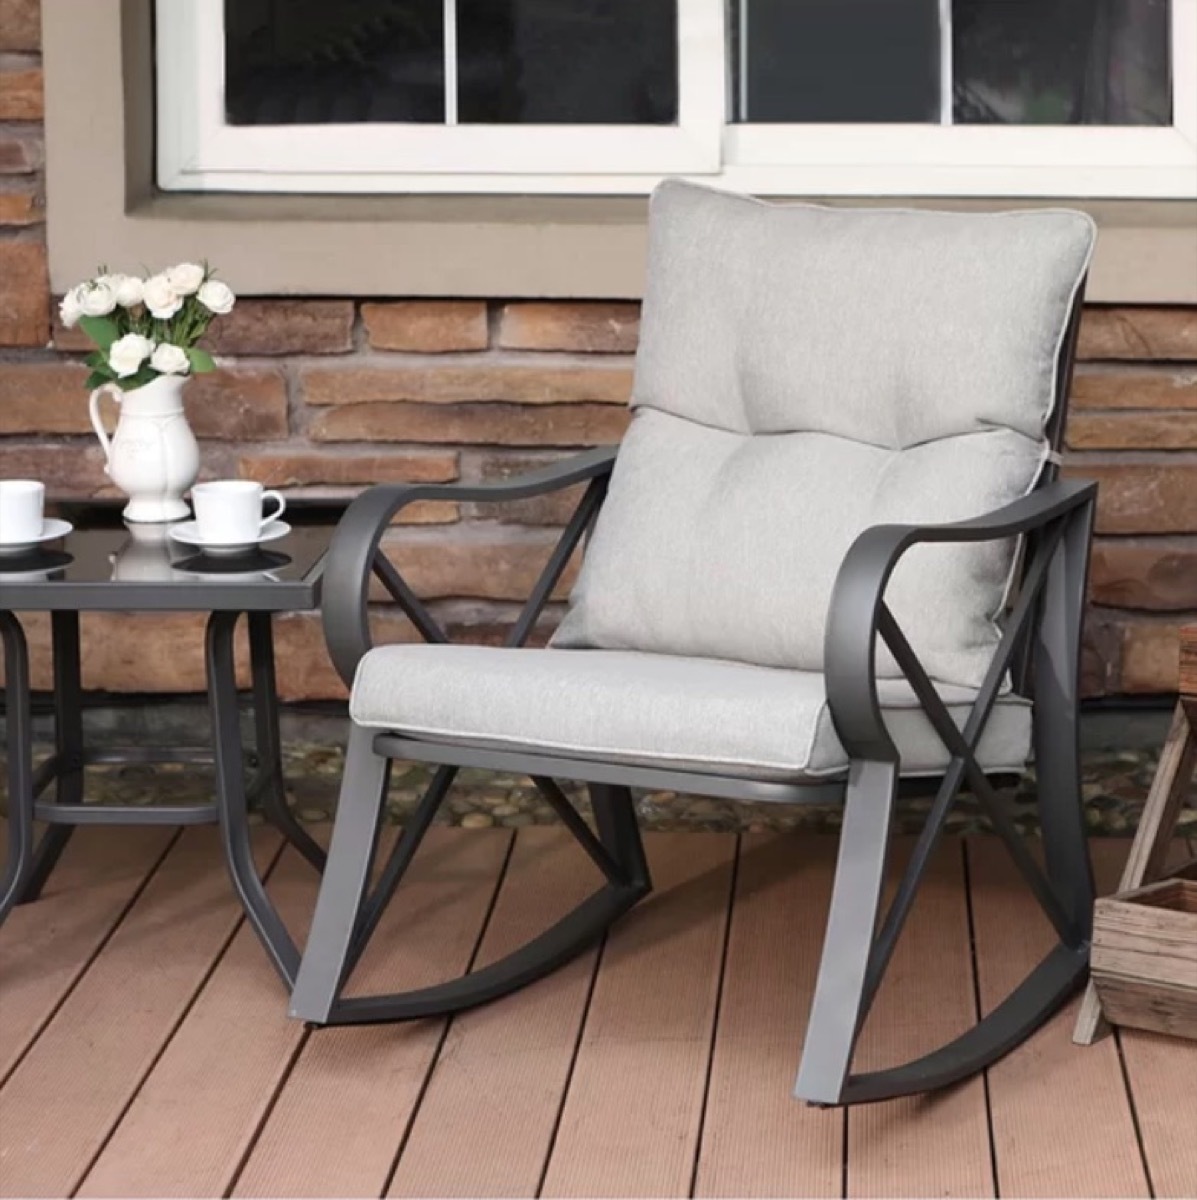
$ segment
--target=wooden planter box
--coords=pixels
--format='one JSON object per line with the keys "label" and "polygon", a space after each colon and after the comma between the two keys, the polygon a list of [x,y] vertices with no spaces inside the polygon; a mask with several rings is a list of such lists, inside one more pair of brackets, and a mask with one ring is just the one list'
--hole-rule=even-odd
{"label": "wooden planter box", "polygon": [[1104,1014],[1110,1022],[1197,1040],[1197,882],[1177,877],[1100,900],[1096,904],[1091,969]]}

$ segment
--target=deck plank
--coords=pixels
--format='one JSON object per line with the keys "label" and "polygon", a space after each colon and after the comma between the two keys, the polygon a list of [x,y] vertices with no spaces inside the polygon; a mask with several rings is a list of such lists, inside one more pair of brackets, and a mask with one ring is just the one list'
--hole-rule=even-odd
{"label": "deck plank", "polygon": [[843,1177],[844,1112],[818,1109],[795,1102],[791,1093],[812,995],[833,877],[836,843],[832,838],[784,835],[745,835],[741,844],[725,974],[695,1189],[699,1197],[840,1197]]}
{"label": "deck plank", "polygon": [[[399,1024],[325,1029],[307,1038],[235,1186],[235,1195],[340,1196],[376,1196],[383,1192],[440,1045],[446,1022],[440,1018]],[[508,851],[511,835],[506,832],[434,828],[384,917],[353,981],[360,991],[390,991],[425,986],[462,973],[475,952]],[[272,1021],[288,1025],[282,1005],[276,1005]],[[193,1171],[185,1180],[194,1189],[198,1177]]]}
{"label": "deck plank", "polygon": [[[77,1186],[184,1014],[242,916],[222,866],[216,829],[196,828],[184,831],[97,959],[93,962],[0,1092],[0,1196],[65,1196]],[[279,845],[276,835],[264,833],[258,839],[262,862],[268,862]]]}
{"label": "deck plank", "polygon": [[[77,1195],[118,1197],[222,1195],[247,1150],[280,1076],[285,1072],[304,1031],[301,1023],[285,1020],[286,993],[248,922],[243,923],[96,1161],[80,1185]],[[283,920],[293,930],[302,930],[314,902],[319,877],[296,852],[287,849],[272,872],[268,890]]]}
{"label": "deck plank", "polygon": [[[511,997],[458,1016],[451,1026],[388,1193],[394,1197],[532,1197],[537,1193],[554,1132],[596,965],[597,949],[592,949],[559,971]],[[521,831],[478,960],[482,966],[518,948],[596,888],[602,880],[565,829],[530,828]]]}
{"label": "deck plank", "polygon": [[[836,843],[828,837],[753,834],[742,839],[728,918],[734,837],[673,833],[647,837],[658,893],[615,928],[605,947],[519,995],[455,1019],[443,1041],[444,1021],[311,1034],[286,1018],[282,992],[232,898],[212,830],[187,830],[154,868],[153,843],[167,832],[84,830],[71,844],[44,900],[15,914],[0,936],[4,973],[0,1049],[16,1010],[27,1048],[0,1095],[0,1195],[159,1195],[380,1194],[402,1149],[390,1191],[399,1196],[533,1195],[548,1154],[545,1196],[685,1195],[728,1196],[992,1194],[989,1143],[979,1134],[978,1080],[939,1097],[839,1112],[809,1109],[789,1097],[821,942]],[[1158,1196],[1197,1195],[1197,1147],[1191,1133],[1197,1101],[1197,1044],[1129,1030],[1089,1048],[1072,1045],[1067,1012],[989,1072],[993,1142],[1001,1195],[1147,1195],[1149,1174]],[[506,833],[435,830],[362,967],[360,988],[411,986],[455,973],[469,962],[499,879],[503,880],[478,955],[497,956],[590,884],[560,829],[521,831],[505,876]],[[860,1066],[906,1056],[970,1018],[959,842],[949,841],[923,892],[861,1043]],[[992,1006],[1051,942],[1051,933],[996,840],[974,839],[968,849],[982,1006]],[[289,855],[281,859],[270,888],[298,928],[310,912],[315,876]],[[1099,881],[1112,887],[1127,845],[1094,841]],[[261,830],[267,859],[278,842]]]}
{"label": "deck plank", "polygon": [[546,1196],[667,1197],[689,1195],[698,1142],[728,914],[736,840],[731,834],[659,833],[646,839],[656,891],[610,933],[602,956],[594,991],[542,1193]]}
{"label": "deck plank", "polygon": [[[75,833],[36,903],[14,908],[0,930],[0,1081],[4,1080],[85,970],[169,846],[174,831],[141,827],[137,828],[80,830]],[[0,853],[4,844],[5,823],[0,822]]]}
{"label": "deck plank", "polygon": [[1134,1029],[1122,1029],[1119,1035],[1155,1196],[1188,1200],[1197,1195],[1197,1042]]}
{"label": "deck plank", "polygon": [[[974,1026],[976,1019],[974,976],[962,847],[953,841],[941,847],[929,867],[858,1045],[855,1070],[878,1069],[913,1059],[940,1046]],[[847,1196],[974,1197],[996,1194],[990,1158],[989,1119],[983,1078],[977,1077],[945,1091],[855,1107],[848,1112]],[[908,860],[913,839],[895,845],[889,895]]]}
{"label": "deck plank", "polygon": [[[1138,1121],[1140,1137],[1156,1197],[1183,1200],[1197,1196],[1197,1041],[1165,1036],[1142,1030],[1119,1028],[1118,1035]],[[1197,850],[1197,846],[1177,838],[1168,859],[1171,868],[1188,861]]]}
{"label": "deck plank", "polygon": [[[1130,1197],[1149,1193],[1115,1041],[1108,1038],[1088,1048],[1072,1044],[1071,1034],[1080,998],[1068,1005],[1028,1041],[989,1070],[992,1126],[1000,1194],[1024,1197]],[[1055,935],[998,841],[973,838],[968,845],[982,1009],[989,1012],[1051,946]],[[1092,843],[1099,890],[1110,891],[1115,885],[1129,844],[1099,839]]]}

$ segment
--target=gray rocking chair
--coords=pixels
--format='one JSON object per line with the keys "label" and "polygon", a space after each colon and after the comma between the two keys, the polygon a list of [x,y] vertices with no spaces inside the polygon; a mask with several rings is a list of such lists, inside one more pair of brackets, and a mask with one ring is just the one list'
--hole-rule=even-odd
{"label": "gray rocking chair", "polygon": [[[651,890],[630,789],[665,789],[741,800],[845,804],[831,909],[796,1094],[819,1105],[869,1101],[942,1087],[977,1071],[1028,1037],[1085,976],[1093,892],[1077,774],[1078,659],[1095,487],[1055,477],[1093,223],[1072,211],[967,214],[771,205],[677,182],[664,184],[651,201],[649,270],[630,430],[619,449],[600,449],[509,483],[373,487],[352,504],[331,544],[323,614],[331,655],[352,692],[348,757],[324,881],[292,999],[292,1015],[316,1024],[390,1021],[451,1013],[510,993],[573,958]],[[605,877],[603,888],[517,953],[456,980],[400,995],[343,998],[341,990],[460,767],[528,775]],[[875,1073],[851,1073],[854,1046],[952,805],[965,785],[985,811],[1057,932],[1059,943],[1007,999],[964,1036],[912,1063]],[[378,547],[399,508],[430,497],[476,502],[525,498],[582,483],[586,490],[504,648],[453,645]],[[436,764],[429,790],[369,890],[391,760]],[[893,808],[898,794],[923,789],[935,799],[888,911],[880,907]],[[375,573],[428,643],[371,648],[366,596]],[[1044,865],[1024,847],[999,788],[1022,773],[1034,750]],[[588,534],[585,559],[566,617],[548,649],[521,649],[573,552]],[[593,832],[556,780],[586,783],[594,812]]]}

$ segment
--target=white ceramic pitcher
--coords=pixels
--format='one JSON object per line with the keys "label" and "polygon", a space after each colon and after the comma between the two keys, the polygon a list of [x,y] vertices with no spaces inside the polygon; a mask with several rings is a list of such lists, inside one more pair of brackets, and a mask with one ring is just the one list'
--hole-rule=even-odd
{"label": "white ceramic pitcher", "polygon": [[[185,377],[162,375],[142,387],[126,392],[114,383],[105,384],[90,394],[90,420],[107,458],[105,470],[116,486],[130,498],[123,517],[130,522],[171,522],[191,516],[183,495],[198,478],[199,448],[184,414],[182,395]],[[115,434],[108,436],[100,410],[100,402],[107,393],[121,408]]]}

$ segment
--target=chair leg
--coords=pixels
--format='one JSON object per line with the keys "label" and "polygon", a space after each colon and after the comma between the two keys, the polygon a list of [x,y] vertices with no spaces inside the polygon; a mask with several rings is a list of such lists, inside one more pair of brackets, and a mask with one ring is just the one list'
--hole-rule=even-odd
{"label": "chair leg", "polygon": [[[851,766],[836,878],[821,965],[795,1095],[820,1105],[874,1101],[944,1087],[976,1073],[1018,1045],[1046,1021],[1081,982],[1087,970],[1092,917],[1093,885],[1081,800],[1078,733],[1079,653],[1093,512],[1091,504],[1070,516],[1046,566],[1040,616],[1033,643],[1034,729],[1046,884],[1018,842],[1010,849],[1040,901],[1058,929],[1058,943],[1008,997],[968,1032],[921,1058],[888,1070],[852,1075],[850,1069],[855,1043],[908,907],[890,915],[878,938],[876,928],[898,764],[860,761]],[[949,803],[960,784],[965,757],[956,755],[941,787],[941,799]],[[913,862],[898,892],[911,900],[920,880],[919,867]],[[886,637],[896,654],[909,646]],[[959,741],[941,733],[946,745]],[[936,833],[929,824],[923,840]]]}
{"label": "chair leg", "polygon": [[[800,1070],[794,1091],[798,1098],[820,1105],[862,1103],[935,1090],[971,1076],[1019,1045],[1049,1018],[1082,981],[1087,966],[1088,941],[1079,936],[1059,942],[1006,999],[966,1033],[926,1055],[902,1065],[875,1072],[851,1074],[852,1052],[881,974],[872,964],[882,951],[875,933],[885,865],[895,774],[888,775],[884,764],[860,763],[850,779],[827,933]],[[1049,796],[1042,802],[1045,815],[1044,837],[1055,841],[1056,857],[1070,870],[1083,863],[1068,879],[1052,873],[1053,888],[1079,904],[1088,892],[1083,827],[1066,812],[1067,805]]]}
{"label": "chair leg", "polygon": [[897,782],[897,763],[854,761],[849,778],[832,899],[813,1004],[794,1095],[811,1103],[829,1105],[841,1103],[860,1026],[865,1018],[866,983],[884,881],[892,812]]}
{"label": "chair leg", "polygon": [[593,784],[589,789],[596,827],[601,841],[619,870],[619,881],[634,888],[643,888],[647,891],[652,885],[637,821],[632,794],[630,788]]}
{"label": "chair leg", "polygon": [[[568,962],[589,947],[624,913],[649,892],[651,885],[629,788],[597,786],[591,790],[599,838],[605,852],[607,883],[538,936],[492,964],[446,982],[398,994],[343,998],[340,991],[433,813],[444,797],[449,782],[438,774],[371,896],[365,895],[381,824],[387,762],[373,751],[374,731],[354,727],[325,876],[308,943],[292,997],[290,1015],[317,1024],[362,1024],[441,1016],[489,1002],[529,984]],[[404,841],[414,829],[415,841]]]}
{"label": "chair leg", "polygon": [[1070,944],[1086,948],[1091,935],[1095,889],[1085,825],[1080,770],[1079,721],[1079,666],[1082,615],[1085,597],[1092,511],[1087,509],[1080,517],[1072,521],[1050,566],[1034,662],[1034,729],[1038,804],[1046,870],[1070,923]]}
{"label": "chair leg", "polygon": [[374,752],[373,742],[377,732],[354,724],[351,732],[335,823],[325,871],[307,943],[291,998],[290,1015],[317,1023],[327,1022],[351,962],[358,917],[366,894],[383,816],[389,761]]}

